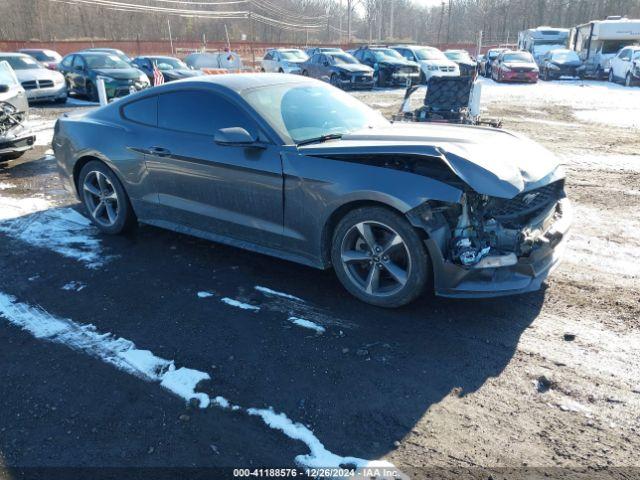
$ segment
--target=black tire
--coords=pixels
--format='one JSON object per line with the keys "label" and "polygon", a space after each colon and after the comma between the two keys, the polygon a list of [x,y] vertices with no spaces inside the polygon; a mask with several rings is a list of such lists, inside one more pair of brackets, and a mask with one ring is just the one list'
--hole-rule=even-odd
{"label": "black tire", "polygon": [[386,83],[386,79],[384,73],[381,71],[376,71],[378,72],[374,72],[374,86],[381,88],[387,87]]}
{"label": "black tire", "polygon": [[[113,171],[106,164],[96,160],[87,163],[82,169],[78,178],[78,183],[77,188],[79,196],[88,215],[91,220],[102,232],[113,235],[123,233],[132,229],[137,222],[137,220],[128,196],[121,183]],[[114,208],[112,203],[112,210],[115,210],[115,220],[110,224],[106,224],[97,217],[93,212],[96,202],[96,195],[90,193],[84,186],[91,176],[100,175],[104,175],[108,180],[108,186],[113,190],[106,189],[102,193],[115,193],[116,197],[116,207]]]}
{"label": "black tire", "polygon": [[[391,210],[383,207],[362,207],[349,212],[338,224],[333,233],[331,249],[331,258],[336,275],[347,291],[360,300],[373,305],[386,308],[396,308],[410,303],[423,293],[431,272],[431,263],[425,247],[419,235],[405,218]],[[371,235],[364,235],[360,233],[366,226]],[[400,238],[401,243],[391,242],[391,238]],[[366,236],[370,238],[370,242],[365,240]],[[357,254],[355,259],[351,254]],[[376,281],[370,281],[374,276]]]}
{"label": "black tire", "polygon": [[13,152],[0,155],[0,162],[3,162],[17,159],[23,156],[26,152],[27,151],[21,151],[19,152]]}
{"label": "black tire", "polygon": [[330,84],[335,87],[338,88],[340,88],[338,80],[338,76],[336,73],[332,73],[330,79]]}
{"label": "black tire", "polygon": [[284,71],[281,67],[278,71],[278,73],[284,73]]}
{"label": "black tire", "polygon": [[95,102],[99,102],[99,97],[97,89],[93,84],[92,82],[88,81],[85,86],[86,95],[89,101]]}
{"label": "black tire", "polygon": [[54,100],[53,103],[57,105],[61,105],[66,104],[68,96],[67,98],[66,96],[63,98],[59,98]]}
{"label": "black tire", "polygon": [[307,70],[303,70],[302,72],[302,76],[304,76],[308,77],[309,75],[308,76],[308,72]]}
{"label": "black tire", "polygon": [[420,84],[425,85],[427,84],[427,81],[425,73],[421,71],[420,73],[419,82]]}
{"label": "black tire", "polygon": [[615,83],[615,76],[613,72],[613,69],[610,69],[608,80],[609,82],[614,83]]}
{"label": "black tire", "polygon": [[625,79],[625,86],[628,87],[632,87],[636,85],[631,75],[631,73],[628,73]]}
{"label": "black tire", "polygon": [[550,81],[549,71],[548,68],[545,68],[543,76],[543,80],[546,81]]}

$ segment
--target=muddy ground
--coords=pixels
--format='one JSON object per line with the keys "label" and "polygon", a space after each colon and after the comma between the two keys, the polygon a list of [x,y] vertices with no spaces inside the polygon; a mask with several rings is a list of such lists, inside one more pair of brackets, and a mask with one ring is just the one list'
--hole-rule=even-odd
{"label": "muddy ground", "polygon": [[[337,454],[390,461],[413,478],[428,478],[438,466],[449,476],[506,467],[561,476],[571,468],[638,467],[640,447],[640,161],[640,130],[582,120],[574,115],[581,89],[563,102],[550,102],[545,92],[559,82],[513,96],[509,88],[494,89],[487,81],[484,115],[503,119],[505,127],[528,135],[559,155],[567,163],[569,196],[574,202],[576,219],[565,260],[541,292],[510,298],[471,301],[447,300],[426,295],[415,304],[396,311],[384,311],[361,304],[345,294],[331,274],[144,226],[128,238],[100,238],[101,252],[111,260],[92,270],[43,246],[32,246],[11,235],[0,233],[0,291],[54,315],[96,325],[99,331],[115,333],[157,354],[212,375],[199,389],[245,406],[271,407],[310,428],[327,449]],[[0,464],[9,478],[23,466],[295,466],[294,457],[310,449],[252,418],[216,408],[196,412],[158,386],[124,374],[86,355],[34,338],[0,319],[0,384]],[[61,190],[47,145],[41,145],[19,160],[0,166],[0,199],[47,198],[55,206],[75,203]],[[283,315],[295,307],[254,291],[259,284],[304,299],[306,313],[327,330],[321,335],[292,326]],[[355,94],[388,115],[398,107],[401,91],[379,91]],[[261,308],[258,313],[231,308],[216,300],[221,296],[237,297]],[[35,107],[33,113],[46,121],[64,110]],[[613,92],[638,102],[640,89]],[[61,289],[71,280],[86,285],[80,292]],[[213,299],[196,297],[201,289],[214,292]]]}

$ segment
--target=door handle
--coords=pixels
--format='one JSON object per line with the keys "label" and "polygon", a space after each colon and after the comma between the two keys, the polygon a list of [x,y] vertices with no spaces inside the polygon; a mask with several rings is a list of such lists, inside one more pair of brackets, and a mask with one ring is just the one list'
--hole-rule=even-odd
{"label": "door handle", "polygon": [[171,153],[168,149],[161,147],[154,146],[149,148],[149,150],[150,154],[155,155],[161,157],[166,157],[171,155]]}

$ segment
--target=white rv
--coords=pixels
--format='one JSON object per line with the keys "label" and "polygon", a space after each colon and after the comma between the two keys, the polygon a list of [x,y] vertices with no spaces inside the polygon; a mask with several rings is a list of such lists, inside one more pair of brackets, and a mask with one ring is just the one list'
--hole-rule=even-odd
{"label": "white rv", "polygon": [[518,49],[526,51],[532,54],[536,62],[540,65],[544,56],[551,50],[567,48],[570,35],[570,29],[541,26],[536,28],[522,31],[518,33]]}
{"label": "white rv", "polygon": [[605,20],[594,21],[578,26],[573,29],[571,41],[571,48],[577,52],[583,64],[580,72],[582,76],[604,78],[608,75],[612,58],[623,48],[630,45],[640,44],[640,20],[617,17],[609,17]]}

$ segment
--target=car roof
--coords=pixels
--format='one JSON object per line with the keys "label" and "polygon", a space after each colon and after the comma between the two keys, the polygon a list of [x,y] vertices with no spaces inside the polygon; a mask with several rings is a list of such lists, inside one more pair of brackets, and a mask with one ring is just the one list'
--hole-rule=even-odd
{"label": "car roof", "polygon": [[180,80],[168,83],[161,87],[154,87],[155,92],[161,89],[172,89],[181,86],[200,86],[213,85],[228,89],[238,94],[246,90],[265,86],[289,84],[318,84],[325,85],[325,83],[306,76],[277,73],[233,73],[226,74],[203,76]]}

